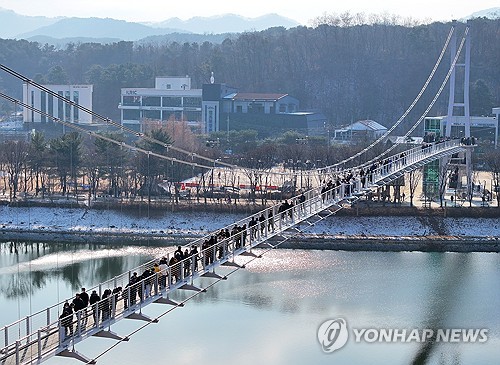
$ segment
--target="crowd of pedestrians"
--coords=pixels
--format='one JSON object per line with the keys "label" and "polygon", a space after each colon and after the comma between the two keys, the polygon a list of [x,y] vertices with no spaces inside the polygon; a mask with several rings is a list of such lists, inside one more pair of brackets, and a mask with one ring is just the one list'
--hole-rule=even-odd
{"label": "crowd of pedestrians", "polygon": [[[124,310],[130,308],[176,283],[182,282],[186,278],[198,271],[200,265],[204,268],[228,256],[229,253],[244,247],[270,232],[274,232],[277,224],[281,226],[294,221],[295,217],[305,211],[306,195],[302,193],[296,197],[284,200],[281,204],[252,216],[249,220],[235,224],[230,228],[223,229],[211,235],[199,244],[185,247],[178,246],[172,255],[159,259],[151,268],[147,268],[140,274],[133,272],[124,288],[105,289],[101,296],[94,289],[89,297],[84,287],[71,302],[64,303],[60,317],[64,338],[78,334],[88,326],[88,318],[92,316],[93,326],[97,326],[114,316],[118,304],[122,299]],[[374,176],[390,172],[393,167],[401,168],[407,161],[407,151],[354,169],[332,172],[325,174],[320,191],[320,198],[323,203],[332,199],[348,197],[361,188],[365,188],[374,182]],[[426,148],[433,144],[445,142],[441,139],[433,141],[432,136],[426,136],[422,148]],[[476,145],[475,137],[460,139],[462,145]]]}
{"label": "crowd of pedestrians", "polygon": [[[245,222],[235,224],[230,228],[223,229],[211,235],[199,244],[184,248],[180,246],[170,255],[161,258],[150,268],[146,268],[140,275],[136,272],[131,273],[128,281],[124,287],[119,286],[113,289],[105,289],[100,296],[94,289],[89,297],[84,287],[76,294],[71,303],[64,303],[60,317],[63,339],[79,334],[89,326],[88,320],[91,316],[93,320],[92,327],[102,326],[104,322],[114,317],[118,304],[122,301],[123,309],[126,310],[169,287],[196,273],[201,265],[205,268],[220,259],[227,257],[229,253],[244,247],[270,232],[274,232],[277,225],[281,226],[294,221],[295,217],[305,211],[306,195],[302,193],[294,198],[285,200],[277,206],[258,213]],[[389,166],[392,162],[388,160],[383,160],[368,167],[362,168],[356,171],[352,170],[331,174],[329,178],[324,180],[320,191],[322,201],[336,198],[338,194],[349,195],[358,187],[355,183],[358,179],[363,187],[370,181],[374,171],[383,166]],[[403,153],[400,158],[404,157]]]}
{"label": "crowd of pedestrians", "polygon": [[[80,293],[76,293],[73,301],[64,303],[60,317],[62,339],[66,340],[72,336],[79,335],[89,326],[94,327],[101,326],[106,321],[114,317],[117,306],[122,301],[124,311],[138,303],[181,281],[192,274],[198,272],[200,264],[205,267],[226,256],[231,252],[244,247],[263,236],[267,232],[274,232],[277,221],[282,220],[279,224],[292,220],[294,212],[302,210],[306,196],[302,194],[294,199],[285,200],[278,208],[275,216],[272,208],[253,216],[246,222],[242,224],[235,224],[230,228],[223,229],[206,238],[201,244],[188,247],[179,246],[169,257],[163,257],[153,264],[153,268],[146,268],[140,275],[136,272],[131,273],[128,282],[123,288],[119,286],[113,289],[105,289],[100,296],[95,289],[89,296],[84,287]],[[92,324],[88,319],[92,317]]]}
{"label": "crowd of pedestrians", "polygon": [[[89,326],[95,327],[102,326],[104,322],[114,317],[118,305],[122,302],[124,311],[169,287],[183,280],[199,270],[200,264],[204,268],[229,255],[229,253],[244,247],[263,236],[268,232],[274,232],[277,224],[281,225],[294,220],[295,215],[304,211],[306,197],[303,193],[294,198],[285,200],[278,206],[268,209],[253,216],[246,222],[234,224],[231,228],[225,228],[211,235],[198,245],[187,247],[178,246],[174,252],[166,257],[162,257],[150,268],[146,268],[140,275],[136,272],[131,273],[128,281],[124,287],[119,286],[113,289],[107,288],[100,294],[94,289],[89,297],[84,287],[77,293],[71,302],[65,302],[60,316],[63,339],[67,339],[74,335],[78,335]],[[334,197],[333,187],[349,181],[353,178],[353,174],[347,174],[344,180],[338,180],[334,185],[330,180],[321,191],[324,199]],[[89,323],[89,318],[93,318],[93,323]]]}
{"label": "crowd of pedestrians", "polygon": [[[94,326],[98,326],[109,319],[114,317],[117,306],[121,299],[125,310],[130,308],[176,283],[181,282],[186,278],[197,272],[201,264],[204,268],[227,256],[229,253],[244,247],[270,232],[274,232],[277,224],[282,225],[294,221],[295,217],[305,211],[306,195],[302,193],[296,197],[285,200],[277,206],[254,215],[247,221],[235,224],[230,228],[223,229],[211,235],[198,245],[187,247],[178,246],[172,255],[160,258],[151,268],[147,268],[140,274],[133,272],[124,288],[105,289],[100,296],[94,289],[89,297],[84,287],[70,303],[65,302],[60,316],[61,325],[64,329],[64,338],[74,335],[74,330],[78,334],[88,326],[88,318],[92,316]],[[373,182],[373,175],[385,169],[389,169],[395,164],[406,164],[406,155],[404,151],[400,155],[387,158],[359,168],[331,173],[324,179],[320,192],[322,202],[337,198],[348,197],[357,189],[366,187]],[[75,322],[75,312],[78,316]]]}

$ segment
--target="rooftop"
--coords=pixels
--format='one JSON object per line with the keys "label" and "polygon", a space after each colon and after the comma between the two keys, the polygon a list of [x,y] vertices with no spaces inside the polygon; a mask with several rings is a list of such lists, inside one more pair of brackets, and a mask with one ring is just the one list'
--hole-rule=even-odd
{"label": "rooftop", "polygon": [[225,99],[240,100],[244,101],[242,100],[249,101],[247,100],[256,101],[276,101],[283,98],[284,97],[288,96],[288,94],[268,93],[237,93],[230,94],[226,96],[225,95]]}

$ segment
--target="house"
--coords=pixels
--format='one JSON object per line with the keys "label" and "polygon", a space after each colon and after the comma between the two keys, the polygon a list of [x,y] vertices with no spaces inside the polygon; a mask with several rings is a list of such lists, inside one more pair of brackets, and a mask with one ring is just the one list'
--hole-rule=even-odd
{"label": "house", "polygon": [[278,135],[286,130],[294,130],[306,135],[321,135],[326,134],[327,119],[323,114],[315,111],[300,111],[300,105],[297,99],[285,93],[261,93],[241,92],[224,84],[204,84],[203,89],[203,99],[202,104],[205,133],[209,133],[218,131],[241,130],[248,129],[257,130],[261,138]]}
{"label": "house", "polygon": [[223,112],[228,113],[269,114],[276,114],[293,113],[298,111],[299,104],[298,100],[286,94],[278,93],[242,93],[238,92],[227,95],[223,98]]}
{"label": "house", "polygon": [[377,122],[370,120],[361,120],[363,121],[358,121],[344,128],[334,130],[334,140],[338,142],[339,141],[347,141],[365,139],[376,139],[383,135],[387,132],[387,128]]}

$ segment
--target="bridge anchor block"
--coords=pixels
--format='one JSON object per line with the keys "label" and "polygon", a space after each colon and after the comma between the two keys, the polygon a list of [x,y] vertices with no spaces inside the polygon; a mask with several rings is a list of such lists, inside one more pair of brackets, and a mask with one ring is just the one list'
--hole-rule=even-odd
{"label": "bridge anchor block", "polygon": [[182,307],[184,306],[184,303],[179,303],[170,299],[170,298],[161,297],[154,302],[160,304],[165,304]]}
{"label": "bridge anchor block", "polygon": [[140,320],[148,322],[153,322],[151,318],[141,313],[138,313],[134,312],[124,318],[138,320]]}
{"label": "bridge anchor block", "polygon": [[103,338],[108,338],[113,339],[119,341],[128,341],[129,339],[128,337],[124,337],[120,336],[114,332],[107,330],[103,330],[91,335],[93,336]]}
{"label": "bridge anchor block", "polygon": [[88,358],[82,354],[74,350],[67,350],[67,349],[58,353],[56,356],[59,356],[72,358],[78,360],[87,364],[96,364],[96,362],[94,359],[90,359]]}
{"label": "bridge anchor block", "polygon": [[222,276],[214,272],[209,272],[211,271],[207,272],[201,275],[203,277],[205,277],[217,279],[225,279]]}

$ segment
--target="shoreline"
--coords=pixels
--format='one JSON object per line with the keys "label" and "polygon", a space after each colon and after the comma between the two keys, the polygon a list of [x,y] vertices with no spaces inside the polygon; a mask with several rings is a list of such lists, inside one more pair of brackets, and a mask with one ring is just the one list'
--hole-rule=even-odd
{"label": "shoreline", "polygon": [[[135,201],[129,202],[117,200],[103,201],[94,201],[90,207],[83,201],[78,202],[64,199],[50,200],[40,200],[20,200],[10,203],[6,200],[0,200],[0,207],[7,207],[13,209],[31,209],[41,208],[57,210],[64,209],[72,209],[84,211],[110,211],[136,215],[143,218],[149,215],[153,217],[165,213],[178,214],[198,212],[221,214],[242,214],[248,216],[268,207],[273,203],[277,204],[280,201],[271,201],[265,206],[258,198],[255,203],[243,202],[236,204],[230,204],[218,202],[210,202],[206,203],[186,200],[181,200],[178,204],[168,200],[153,201],[150,205],[145,201]],[[355,206],[345,207],[336,214],[340,216],[431,216],[454,217],[486,218],[500,218],[500,207],[490,205],[482,206],[475,203],[471,206],[463,205],[447,205],[446,201],[444,206],[422,207],[420,201],[415,201],[412,207],[409,202],[399,203],[385,202],[387,203],[360,201]]]}
{"label": "shoreline", "polygon": [[303,249],[331,250],[350,251],[366,251],[399,252],[407,251],[430,252],[459,252],[463,253],[472,252],[485,252],[500,253],[500,240],[495,238],[473,237],[447,237],[443,236],[427,237],[410,237],[406,238],[385,236],[387,237],[368,237],[364,238],[354,237],[346,237],[336,238],[332,240],[326,239],[309,238],[301,242],[295,239],[291,239],[279,247],[294,249],[294,248]]}
{"label": "shoreline", "polygon": [[[497,209],[478,210],[479,214],[488,210],[487,216],[464,217],[444,216],[441,211],[432,210],[426,214],[410,215],[410,210],[391,207],[383,210],[377,207],[345,208],[342,214],[336,215],[315,223],[313,227],[306,223],[300,224],[296,227],[303,231],[297,235],[283,234],[287,239],[280,247],[294,249],[365,251],[482,252],[500,252],[500,219],[495,216],[491,217],[492,211],[497,214]],[[82,209],[76,208],[22,207],[0,206],[0,241],[53,242],[61,242],[120,245],[120,244],[170,246],[179,244],[184,245],[247,217],[245,213],[204,212],[178,212],[158,211],[154,216],[144,217],[139,212]],[[273,238],[270,242],[275,244],[279,242],[278,238]],[[391,215],[379,216],[382,211]]]}
{"label": "shoreline", "polygon": [[[474,236],[376,236],[350,235],[319,235],[314,233],[290,237],[286,235],[288,239],[279,245],[279,248],[292,249],[332,250],[353,251],[391,251],[395,252],[408,251],[433,252],[500,252],[500,238],[496,237]],[[146,234],[142,233],[118,232],[69,231],[29,230],[21,231],[17,230],[0,229],[0,241],[49,242],[68,242],[82,244],[137,245],[152,245],[162,247],[169,246],[184,245],[202,237],[204,234],[192,234],[188,235],[178,234],[166,235],[162,232]],[[278,244],[279,240],[272,238],[269,243]]]}

